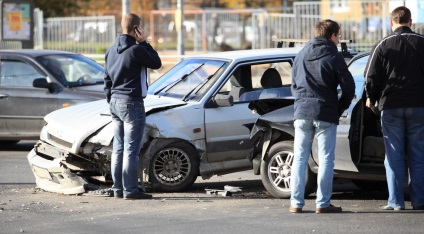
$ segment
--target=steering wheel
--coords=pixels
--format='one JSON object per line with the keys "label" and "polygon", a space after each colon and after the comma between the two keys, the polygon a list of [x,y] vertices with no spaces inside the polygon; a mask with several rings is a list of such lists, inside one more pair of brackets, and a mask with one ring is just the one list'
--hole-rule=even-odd
{"label": "steering wheel", "polygon": [[85,74],[83,75],[77,79],[77,83],[83,84],[84,83],[90,79],[91,79],[91,76],[87,74]]}

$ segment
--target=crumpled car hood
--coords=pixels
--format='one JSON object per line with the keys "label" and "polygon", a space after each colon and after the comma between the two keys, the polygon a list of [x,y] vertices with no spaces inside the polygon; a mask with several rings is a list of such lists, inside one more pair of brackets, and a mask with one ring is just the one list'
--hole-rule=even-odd
{"label": "crumpled car hood", "polygon": [[[97,101],[91,102],[58,110],[46,115],[44,119],[48,123],[47,128],[47,139],[41,139],[47,141],[54,145],[65,146],[71,153],[76,153],[82,142],[89,136],[107,124],[111,122],[111,118],[108,105],[105,99]],[[180,100],[164,97],[149,95],[144,100],[146,114],[154,110],[179,106],[187,104]],[[42,133],[40,137],[44,137]]]}
{"label": "crumpled car hood", "polygon": [[259,117],[258,119],[272,124],[273,123],[282,124],[293,123],[294,119],[294,107],[293,105],[289,105],[291,106],[284,107],[273,111]]}

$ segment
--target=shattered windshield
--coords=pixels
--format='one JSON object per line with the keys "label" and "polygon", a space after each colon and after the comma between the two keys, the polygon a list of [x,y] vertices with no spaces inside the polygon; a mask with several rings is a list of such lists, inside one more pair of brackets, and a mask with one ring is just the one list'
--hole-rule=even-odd
{"label": "shattered windshield", "polygon": [[37,58],[42,65],[52,74],[57,81],[68,87],[74,87],[92,85],[99,84],[103,84],[104,70],[102,66],[94,61],[88,58],[78,54],[62,54],[60,55],[52,55],[44,56]]}
{"label": "shattered windshield", "polygon": [[161,77],[149,87],[149,94],[179,98],[188,100],[188,96],[193,97],[189,99],[194,99],[198,100],[210,87],[228,64],[226,61],[202,59],[187,59],[182,61]]}

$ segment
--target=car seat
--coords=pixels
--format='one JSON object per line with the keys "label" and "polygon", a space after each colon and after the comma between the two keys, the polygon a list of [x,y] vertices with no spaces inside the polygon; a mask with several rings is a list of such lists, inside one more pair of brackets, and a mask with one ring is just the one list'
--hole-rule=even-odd
{"label": "car seat", "polygon": [[280,74],[279,73],[275,68],[268,68],[263,74],[260,81],[261,85],[264,89],[275,88],[282,87],[283,85]]}
{"label": "car seat", "polygon": [[231,95],[233,97],[234,101],[238,101],[240,96],[244,93],[246,92],[246,88],[241,85],[240,79],[241,75],[239,74],[241,73],[239,69],[238,69],[230,76],[231,89],[229,93],[229,95]]}

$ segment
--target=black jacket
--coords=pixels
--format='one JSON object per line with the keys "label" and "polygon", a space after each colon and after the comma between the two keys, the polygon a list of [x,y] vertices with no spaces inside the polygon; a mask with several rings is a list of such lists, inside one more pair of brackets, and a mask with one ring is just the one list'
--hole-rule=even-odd
{"label": "black jacket", "polygon": [[[343,57],[338,51],[336,46],[333,42],[322,37],[318,37],[308,42],[295,58],[292,73],[292,92],[296,98],[294,106],[295,110],[294,118],[299,119],[318,120],[338,124],[340,116],[344,110],[348,108],[354,96],[355,90],[355,83]],[[339,100],[338,97],[338,84],[343,92]]]}
{"label": "black jacket", "polygon": [[370,99],[372,103],[379,101],[379,110],[407,107],[424,107],[424,36],[413,32],[409,27],[402,26],[395,29],[394,33],[384,38],[375,45],[371,53],[365,70],[366,86],[367,95]]}
{"label": "black jacket", "polygon": [[137,45],[135,38],[130,35],[124,34],[120,34],[116,39],[113,45],[107,50],[105,57],[105,85],[104,90],[108,103],[110,100],[111,96],[125,99],[138,100],[142,100],[147,94],[147,69],[145,68],[157,69],[161,67],[161,60],[157,52],[145,41]]}

